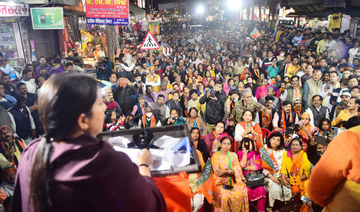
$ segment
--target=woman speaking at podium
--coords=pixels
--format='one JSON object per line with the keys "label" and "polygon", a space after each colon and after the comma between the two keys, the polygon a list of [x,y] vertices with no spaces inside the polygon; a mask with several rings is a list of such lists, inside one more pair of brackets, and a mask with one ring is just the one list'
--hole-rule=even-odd
{"label": "woman speaking at podium", "polygon": [[96,139],[97,134],[101,132],[103,127],[104,115],[106,108],[96,80],[89,76],[82,74],[60,74],[49,79],[43,86],[39,94],[39,110],[40,118],[46,134],[45,137],[33,141],[24,152],[19,165],[12,206],[14,211],[68,211],[166,211],[166,206],[163,197],[150,176],[150,172],[148,167],[151,162],[151,155],[149,151],[143,150],[138,157],[136,166],[125,154],[116,151],[107,142]]}

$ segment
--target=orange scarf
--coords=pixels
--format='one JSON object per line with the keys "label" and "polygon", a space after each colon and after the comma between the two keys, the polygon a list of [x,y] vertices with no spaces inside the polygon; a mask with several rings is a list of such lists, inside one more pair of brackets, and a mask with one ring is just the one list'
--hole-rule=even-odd
{"label": "orange scarf", "polygon": [[[193,129],[195,127],[200,129],[200,132],[202,130],[198,117],[194,119],[192,118],[190,118],[190,124]],[[214,132],[215,137],[216,137],[216,133]]]}
{"label": "orange scarf", "polygon": [[299,193],[304,196],[305,192],[304,182],[300,180],[300,171],[302,166],[303,160],[303,156],[304,152],[302,150],[299,155],[295,160],[292,157],[291,159],[293,164],[292,165],[290,171],[290,177],[289,181],[292,186],[291,185],[292,194]]}
{"label": "orange scarf", "polygon": [[218,134],[214,131],[213,130],[214,137],[215,135],[215,140],[213,141],[212,150],[213,153],[217,152],[219,147],[220,147],[220,141],[219,143],[218,139],[220,135],[216,135]]}
{"label": "orange scarf", "polygon": [[260,73],[259,69],[254,69],[254,74],[258,77],[256,78],[260,79]]}
{"label": "orange scarf", "polygon": [[300,107],[301,108],[297,108],[294,104],[293,108],[294,110],[297,114],[299,118],[300,120],[301,118],[301,112],[302,108]]}
{"label": "orange scarf", "polygon": [[[151,120],[150,127],[156,127],[156,120],[154,114],[151,115]],[[144,114],[142,118],[142,124],[144,128],[146,124],[146,117],[147,119],[146,114]]]}
{"label": "orange scarf", "polygon": [[[282,115],[280,123],[280,128],[285,130],[286,128],[286,122],[284,110],[282,110]],[[293,122],[293,118],[291,110],[290,112],[290,116],[289,121],[290,123]]]}

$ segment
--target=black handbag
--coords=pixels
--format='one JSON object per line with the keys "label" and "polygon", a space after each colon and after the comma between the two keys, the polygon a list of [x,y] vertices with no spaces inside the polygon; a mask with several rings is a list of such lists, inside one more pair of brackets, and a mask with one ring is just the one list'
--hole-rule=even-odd
{"label": "black handbag", "polygon": [[265,178],[261,171],[257,171],[253,172],[246,174],[246,183],[247,187],[252,188],[254,188],[265,185],[264,184]]}

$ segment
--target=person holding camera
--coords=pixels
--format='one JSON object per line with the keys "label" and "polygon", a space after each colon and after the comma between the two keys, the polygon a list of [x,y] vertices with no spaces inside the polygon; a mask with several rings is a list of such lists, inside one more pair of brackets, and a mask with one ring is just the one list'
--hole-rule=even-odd
{"label": "person holding camera", "polygon": [[96,78],[102,80],[108,80],[112,71],[113,67],[113,63],[112,62],[108,60],[108,58],[104,56],[100,56],[98,63],[96,65]]}
{"label": "person holding camera", "polygon": [[178,111],[176,109],[172,109],[170,112],[170,117],[164,121],[165,125],[181,125],[185,123],[184,119],[181,117],[179,117]]}
{"label": "person holding camera", "polygon": [[217,81],[215,85],[214,90],[213,90],[212,86],[206,93],[206,94],[201,97],[199,101],[200,104],[204,104],[206,103],[205,115],[205,119],[207,126],[208,132],[212,132],[215,128],[215,124],[222,120],[225,114],[225,110],[224,110],[226,98],[226,95],[224,91],[222,91],[222,83],[221,81]]}
{"label": "person holding camera", "polygon": [[[245,176],[255,171],[260,171],[261,169],[261,159],[260,154],[257,150],[256,152],[256,147],[254,141],[250,138],[247,137],[243,138],[240,144],[239,151],[237,151],[237,153],[242,170],[243,176]],[[251,202],[256,202],[257,207],[257,211],[261,212],[265,212],[266,196],[266,192],[264,186],[260,186],[251,188],[247,185],[247,191],[249,198]]]}

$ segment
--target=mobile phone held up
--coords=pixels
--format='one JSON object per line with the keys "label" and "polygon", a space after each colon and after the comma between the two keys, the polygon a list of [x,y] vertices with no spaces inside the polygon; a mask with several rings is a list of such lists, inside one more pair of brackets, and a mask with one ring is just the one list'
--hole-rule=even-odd
{"label": "mobile phone held up", "polygon": [[331,135],[333,140],[336,135],[337,137],[338,132],[338,128],[336,127],[331,127]]}
{"label": "mobile phone held up", "polygon": [[301,201],[305,202],[303,203],[308,203],[312,201],[308,198],[309,197],[303,196],[301,197]]}

